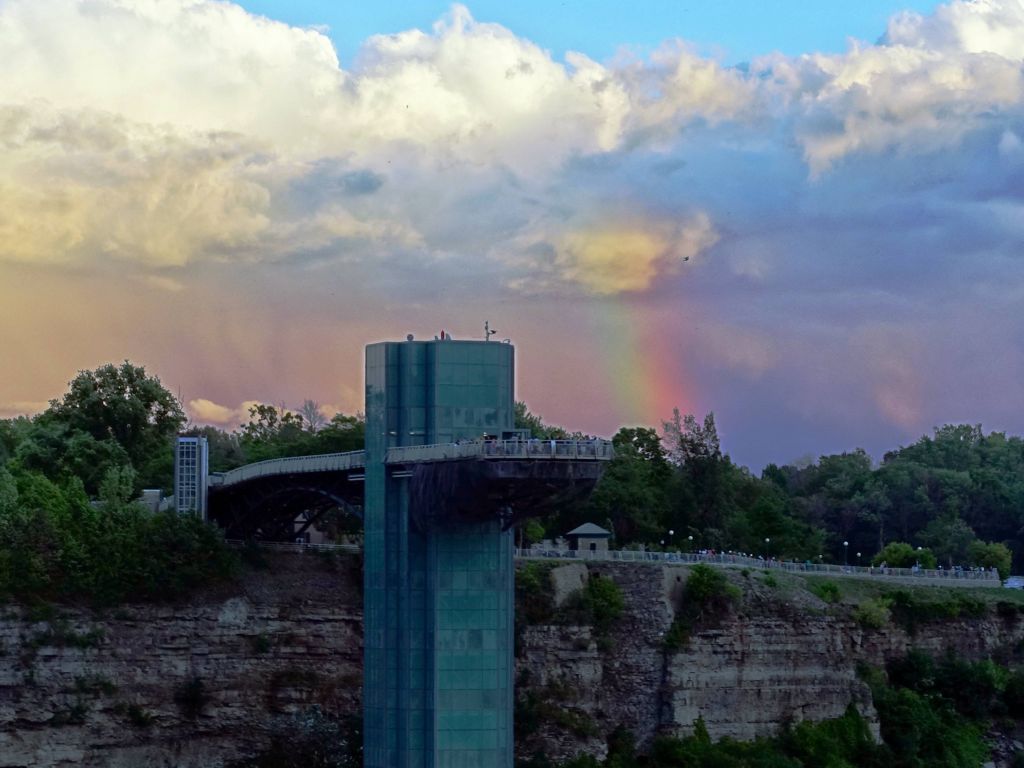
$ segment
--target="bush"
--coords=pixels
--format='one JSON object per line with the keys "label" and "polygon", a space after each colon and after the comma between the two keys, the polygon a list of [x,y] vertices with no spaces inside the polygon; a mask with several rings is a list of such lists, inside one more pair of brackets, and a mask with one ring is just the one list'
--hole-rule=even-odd
{"label": "bush", "polygon": [[90,504],[79,482],[72,479],[62,487],[36,473],[19,473],[17,501],[0,512],[0,594],[28,603],[52,600],[87,601],[102,607],[127,601],[159,601],[180,599],[198,588],[233,575],[237,560],[217,529],[192,516],[169,513],[152,514],[122,498],[132,487],[123,470],[112,472],[103,485],[107,498],[99,505]]}
{"label": "bush", "polygon": [[975,541],[969,545],[968,556],[972,565],[988,569],[993,567],[997,569],[1000,579],[1005,580],[1009,577],[1012,563],[1012,553],[1003,543]]}
{"label": "bush", "polygon": [[729,583],[723,572],[705,564],[697,564],[691,568],[682,596],[682,602],[663,640],[666,650],[673,651],[686,646],[693,630],[702,624],[724,613],[742,596],[740,590]]}
{"label": "bush", "polygon": [[554,596],[550,573],[551,566],[544,563],[528,561],[515,574],[516,619],[528,625],[549,623],[554,615]]}
{"label": "bush", "polygon": [[830,604],[834,604],[839,602],[841,598],[841,593],[839,587],[835,582],[829,581],[810,583],[809,590],[823,601]]}
{"label": "bush", "polygon": [[582,602],[589,614],[592,626],[599,635],[607,634],[611,628],[621,615],[625,604],[621,590],[611,578],[602,577],[596,573],[592,573],[582,592]]}
{"label": "bush", "polygon": [[901,568],[910,568],[917,564],[926,569],[935,569],[937,562],[934,553],[928,548],[917,549],[904,542],[889,542],[872,560],[872,565],[879,566],[885,563],[888,567]]}
{"label": "bush", "polygon": [[888,600],[882,599],[870,599],[859,605],[853,612],[853,618],[860,626],[870,629],[880,629],[888,624],[891,617]]}
{"label": "bush", "polygon": [[988,606],[984,601],[968,594],[956,593],[938,593],[938,599],[917,595],[907,590],[900,589],[887,592],[884,599],[888,600],[894,620],[911,634],[915,634],[920,624],[964,617],[980,618],[988,614]]}

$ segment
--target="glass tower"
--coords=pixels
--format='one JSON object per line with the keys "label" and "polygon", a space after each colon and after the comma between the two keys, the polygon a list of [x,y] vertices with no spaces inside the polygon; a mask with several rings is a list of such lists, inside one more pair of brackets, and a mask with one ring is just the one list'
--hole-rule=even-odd
{"label": "glass tower", "polygon": [[174,504],[177,512],[195,514],[205,521],[207,515],[207,499],[209,478],[208,465],[208,445],[206,437],[177,437],[175,452]]}
{"label": "glass tower", "polygon": [[442,340],[410,341],[373,344],[366,349],[366,391],[364,709],[364,765],[368,768],[511,768],[513,761],[513,665],[514,577],[512,536],[498,520],[415,522],[429,517],[411,508],[410,469],[385,463],[388,448],[453,442],[500,435],[514,426],[514,348],[508,343]]}

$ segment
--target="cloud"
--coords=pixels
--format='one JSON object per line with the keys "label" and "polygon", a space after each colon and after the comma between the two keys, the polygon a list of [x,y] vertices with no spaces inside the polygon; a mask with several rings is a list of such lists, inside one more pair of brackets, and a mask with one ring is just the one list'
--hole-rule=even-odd
{"label": "cloud", "polygon": [[217,424],[219,425],[237,422],[239,417],[238,410],[221,405],[204,398],[197,398],[188,401],[188,411],[191,418],[197,422]]}
{"label": "cloud", "polygon": [[252,244],[267,226],[268,191],[259,182],[245,178],[243,167],[251,151],[238,136],[215,134],[182,136],[159,128],[131,123],[123,118],[90,110],[62,111],[34,102],[25,105],[0,107],[0,142],[6,149],[0,169],[0,260],[57,263],[129,262],[150,266],[181,266],[201,255],[211,258]]}
{"label": "cloud", "polygon": [[567,232],[559,239],[556,247],[555,268],[563,279],[580,285],[589,292],[600,295],[645,291],[658,278],[676,273],[683,265],[701,255],[717,241],[718,237],[707,214],[700,213],[681,223],[645,219],[606,222]]}
{"label": "cloud", "polygon": [[[639,419],[637,396],[579,377],[604,358],[613,372],[658,340],[656,360],[670,373],[657,400],[734,414],[729,438],[788,456],[819,450],[826,434],[842,450],[854,439],[882,447],[953,412],[978,421],[987,413],[1019,426],[1021,269],[1024,109],[1022,5],[1018,0],[955,0],[926,15],[900,14],[876,44],[855,40],[844,53],[773,54],[733,68],[673,39],[644,57],[623,54],[602,63],[575,52],[555,57],[534,42],[455,6],[432,27],[367,39],[353,64],[344,68],[321,30],[295,28],[213,0],[9,0],[0,3],[0,336],[15,365],[0,378],[0,400],[14,403],[58,394],[75,370],[132,356],[191,394],[191,415],[232,428],[247,420],[248,401],[300,403],[306,397],[359,407],[362,342],[451,327],[467,337],[487,318],[521,345],[524,377],[554,420],[569,413],[585,431],[614,431],[617,418]],[[984,388],[968,372],[989,367]]]}
{"label": "cloud", "polygon": [[1024,51],[1024,7],[1016,0],[955,0],[927,17],[907,12],[894,18],[879,45],[864,45],[855,41],[847,53],[834,55],[811,54],[793,58],[775,55],[753,62],[752,73],[766,83],[766,90],[775,103],[776,114],[791,109],[796,134],[813,175],[828,171],[837,160],[856,152],[878,153],[893,148],[915,154],[931,152],[958,144],[965,135],[1011,109],[1018,113],[1024,101],[1024,73],[1020,70]]}
{"label": "cloud", "polygon": [[232,430],[249,421],[249,408],[266,404],[256,400],[245,401],[235,408],[222,405],[204,398],[196,398],[188,401],[187,412],[191,420],[199,423],[216,425]]}

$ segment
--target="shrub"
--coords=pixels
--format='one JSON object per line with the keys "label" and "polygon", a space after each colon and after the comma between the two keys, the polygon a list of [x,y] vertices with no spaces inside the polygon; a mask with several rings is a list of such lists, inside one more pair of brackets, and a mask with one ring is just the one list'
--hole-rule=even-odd
{"label": "shrub", "polygon": [[968,556],[972,565],[983,567],[987,569],[993,567],[997,569],[1000,579],[1005,580],[1009,577],[1012,563],[1012,552],[1004,544],[993,542],[973,541],[968,547]]}
{"label": "shrub", "polygon": [[889,606],[889,601],[881,598],[867,600],[858,606],[853,613],[853,618],[860,626],[870,629],[879,629],[887,625],[891,617]]}
{"label": "shrub", "polygon": [[134,703],[131,704],[119,703],[113,708],[115,712],[125,717],[131,725],[137,728],[147,728],[151,726],[155,719],[154,715],[139,705]]}
{"label": "shrub", "polygon": [[663,640],[666,650],[673,651],[686,646],[693,630],[701,624],[722,614],[742,596],[740,590],[729,583],[723,572],[705,564],[697,564],[691,568],[683,593],[681,604]]}
{"label": "shrub", "polygon": [[599,635],[607,634],[613,625],[619,618],[623,611],[625,603],[621,590],[613,580],[593,572],[582,592],[582,598],[583,604],[589,613],[592,626]]}
{"label": "shrub", "polygon": [[936,557],[930,549],[917,549],[904,542],[889,542],[872,560],[872,565],[879,566],[884,562],[888,567],[901,568],[911,568],[916,564],[926,569],[933,569],[936,565]]}
{"label": "shrub", "polygon": [[516,617],[527,624],[541,624],[550,622],[554,613],[554,602],[553,587],[550,574],[551,566],[544,563],[528,561],[516,571],[515,582],[516,604]]}
{"label": "shrub", "polygon": [[834,604],[839,602],[841,598],[841,593],[839,587],[835,582],[829,581],[810,583],[809,590],[823,601],[830,604]]}

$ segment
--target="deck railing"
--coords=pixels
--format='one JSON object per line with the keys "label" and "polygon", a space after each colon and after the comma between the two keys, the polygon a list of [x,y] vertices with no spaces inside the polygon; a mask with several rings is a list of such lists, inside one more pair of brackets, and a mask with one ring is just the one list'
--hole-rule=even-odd
{"label": "deck railing", "polygon": [[551,459],[578,460],[609,460],[615,456],[611,441],[599,439],[579,440],[548,440],[521,439],[517,440],[482,440],[457,443],[396,447],[388,448],[386,463],[408,463],[470,458]]}
{"label": "deck railing", "polygon": [[544,559],[551,558],[580,561],[633,562],[663,565],[704,563],[728,567],[778,570],[796,573],[891,579],[906,582],[939,584],[957,586],[999,586],[1001,582],[997,573],[990,570],[901,568],[866,566],[849,566],[808,562],[797,562],[758,558],[728,553],[714,553],[653,552],[634,550],[616,550],[598,551],[532,548],[516,550],[516,557],[526,559]]}

